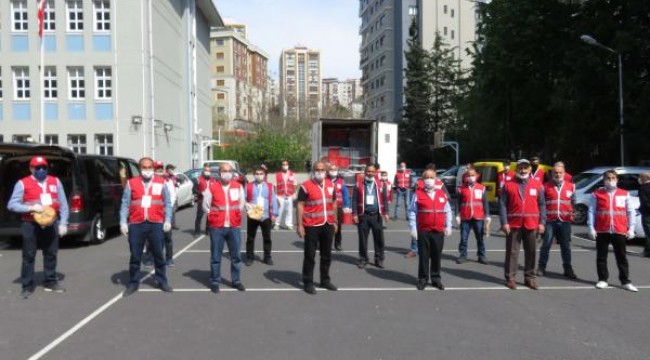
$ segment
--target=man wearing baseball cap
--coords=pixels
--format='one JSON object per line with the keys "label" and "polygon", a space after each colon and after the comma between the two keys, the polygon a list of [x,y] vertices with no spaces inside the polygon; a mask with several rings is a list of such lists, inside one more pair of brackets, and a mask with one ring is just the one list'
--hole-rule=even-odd
{"label": "man wearing baseball cap", "polygon": [[[22,260],[21,277],[22,289],[21,296],[26,299],[34,292],[34,262],[38,247],[40,244],[44,255],[44,291],[63,293],[65,290],[58,282],[56,271],[58,244],[58,238],[66,235],[69,211],[65,193],[59,178],[47,174],[49,167],[46,159],[40,155],[30,159],[29,168],[31,174],[23,178],[16,183],[7,207],[10,211],[22,214]],[[51,212],[51,216],[46,215]]]}

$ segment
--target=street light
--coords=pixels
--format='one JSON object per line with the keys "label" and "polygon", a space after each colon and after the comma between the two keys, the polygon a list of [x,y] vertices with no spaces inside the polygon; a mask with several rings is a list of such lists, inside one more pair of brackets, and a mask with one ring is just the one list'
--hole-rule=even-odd
{"label": "street light", "polygon": [[588,35],[581,35],[580,38],[582,41],[590,45],[599,47],[609,52],[616,54],[618,58],[618,66],[619,88],[619,109],[620,127],[619,131],[620,137],[620,158],[621,166],[625,166],[624,155],[624,111],[623,88],[623,73],[622,54],[615,50],[600,43],[594,38]]}

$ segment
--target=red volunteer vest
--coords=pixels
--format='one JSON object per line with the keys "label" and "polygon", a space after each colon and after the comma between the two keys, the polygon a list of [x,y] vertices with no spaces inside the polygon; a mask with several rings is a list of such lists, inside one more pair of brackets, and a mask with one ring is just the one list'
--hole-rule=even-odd
{"label": "red volunteer vest", "polygon": [[409,188],[410,184],[410,180],[411,174],[409,170],[405,170],[404,172],[398,171],[395,176],[395,183],[398,188]]}
{"label": "red volunteer vest", "polygon": [[341,177],[337,177],[332,183],[333,183],[336,193],[336,201],[338,208],[342,209],[343,205],[343,194],[342,190],[344,186],[346,186],[344,181]]}
{"label": "red volunteer vest", "polygon": [[515,177],[516,176],[514,172],[509,170],[505,170],[498,173],[498,181],[497,196],[501,196],[502,189],[505,185],[506,182],[512,181]]}
{"label": "red volunteer vest", "polygon": [[[137,224],[142,223],[147,220],[153,223],[163,223],[165,218],[163,197],[164,179],[158,176],[154,176],[149,182],[150,184],[147,190],[145,188],[142,177],[138,176],[130,179],[128,184],[131,192],[131,201],[129,209],[129,218],[128,220],[130,224]],[[150,208],[146,209],[142,207],[142,200],[144,195],[151,196]]]}
{"label": "red volunteer vest", "polygon": [[286,184],[283,177],[284,172],[276,172],[276,187],[278,196],[293,196],[295,193],[296,182],[295,177],[295,173],[288,169],[287,173],[287,179]]}
{"label": "red volunteer vest", "polygon": [[382,191],[385,191],[386,196],[386,200],[390,205],[391,201],[393,192],[392,186],[392,183],[388,180],[384,181],[382,181]]}
{"label": "red volunteer vest", "polygon": [[543,184],[544,182],[545,172],[542,168],[538,168],[532,175],[531,173],[531,177],[534,178]]}
{"label": "red volunteer vest", "polygon": [[[23,185],[24,191],[22,202],[26,205],[32,205],[39,204],[43,205],[41,202],[41,194],[50,194],[52,201],[51,207],[59,214],[59,209],[60,205],[58,199],[58,191],[57,184],[58,186],[57,178],[52,176],[47,176],[44,183],[45,185],[43,189],[34,177],[30,175],[23,178],[21,181]],[[34,221],[32,212],[23,213],[21,217],[23,221]]]}
{"label": "red volunteer vest", "polygon": [[474,219],[481,220],[485,219],[485,210],[483,204],[483,196],[485,192],[485,186],[477,183],[472,187],[463,185],[458,188],[459,201],[459,214],[462,221]]}
{"label": "red volunteer vest", "polygon": [[[359,215],[364,214],[365,208],[365,188],[364,181],[363,179],[357,182],[357,183],[358,195],[356,199],[357,204],[357,214]],[[380,214],[385,215],[386,213],[383,200],[383,193],[381,192],[381,188],[377,186],[377,182],[375,180],[374,187],[375,191],[377,195],[378,200],[379,212]]]}
{"label": "red volunteer vest", "polygon": [[625,204],[625,200],[628,196],[628,192],[622,189],[617,188],[610,199],[610,195],[604,188],[600,188],[593,193],[596,200],[595,219],[594,227],[597,232],[603,232],[607,233],[611,230],[617,234],[626,234],[628,229],[627,210]]}
{"label": "red volunteer vest", "polygon": [[[257,199],[253,199],[253,185],[258,183],[253,183],[249,182],[246,186],[246,198],[247,202],[251,204],[255,204],[257,203]],[[272,201],[273,187],[271,183],[267,182],[264,183],[266,184],[268,191],[268,195],[267,199],[268,201],[269,211],[271,214],[272,210]]]}
{"label": "red volunteer vest", "polygon": [[209,185],[212,181],[212,179],[210,179],[206,180],[204,176],[200,175],[198,178],[198,185],[197,189],[199,193],[198,200],[200,203],[203,199],[203,193],[209,186]]}
{"label": "red volunteer vest", "polygon": [[575,185],[572,183],[564,181],[559,192],[554,181],[549,181],[544,184],[547,218],[547,222],[559,220],[563,222],[569,222],[573,221],[573,207],[571,203],[571,198],[575,190]]}
{"label": "red volunteer vest", "polygon": [[444,231],[446,223],[446,215],[444,209],[448,201],[445,192],[437,188],[432,199],[424,189],[417,189],[415,192],[416,198],[417,212],[416,217],[417,229],[421,231],[431,231],[440,232]]}
{"label": "red volunteer vest", "polygon": [[336,224],[336,218],[334,212],[334,201],[333,199],[335,191],[333,183],[328,179],[324,179],[323,187],[319,186],[314,180],[309,180],[303,183],[302,187],[307,195],[307,199],[304,204],[302,222],[303,226],[319,226],[327,223],[332,224]]}
{"label": "red volunteer vest", "polygon": [[539,218],[538,195],[543,189],[543,185],[533,178],[530,178],[525,186],[523,199],[519,192],[519,187],[520,183],[516,181],[507,182],[504,187],[504,191],[507,195],[508,199],[507,208],[507,215],[508,225],[512,228],[524,228],[528,230],[532,230],[537,228],[539,224]]}
{"label": "red volunteer vest", "polygon": [[208,223],[210,228],[219,228],[224,227],[227,214],[229,218],[229,227],[233,228],[237,228],[241,226],[241,219],[240,200],[241,184],[235,181],[231,181],[227,193],[224,193],[224,189],[220,181],[213,181],[209,186],[210,191],[212,198],[210,209],[208,216]]}

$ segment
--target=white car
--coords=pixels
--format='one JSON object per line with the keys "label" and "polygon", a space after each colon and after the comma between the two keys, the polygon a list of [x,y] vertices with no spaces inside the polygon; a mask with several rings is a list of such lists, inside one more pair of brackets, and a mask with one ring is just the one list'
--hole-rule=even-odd
{"label": "white car", "polygon": [[177,205],[179,209],[186,206],[193,206],[195,203],[195,199],[192,191],[193,187],[193,183],[185,174],[181,173],[176,173],[177,181],[176,193],[177,199]]}
{"label": "white car", "polygon": [[[642,225],[641,219],[641,215],[638,210],[636,210],[635,227],[635,234],[637,238],[646,238],[646,234],[644,232]],[[633,208],[638,209],[640,204],[640,200],[639,197],[635,196],[630,196],[631,202]]]}

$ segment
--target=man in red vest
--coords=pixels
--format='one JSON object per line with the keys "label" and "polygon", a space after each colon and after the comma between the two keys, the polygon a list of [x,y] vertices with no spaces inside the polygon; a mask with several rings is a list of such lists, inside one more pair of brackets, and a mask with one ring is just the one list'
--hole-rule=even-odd
{"label": "man in red vest", "polygon": [[536,276],[544,276],[546,272],[546,267],[553,238],[555,237],[560,246],[564,272],[564,276],[571,279],[577,279],[572,267],[570,243],[571,239],[571,227],[573,219],[573,204],[575,201],[575,185],[566,179],[565,165],[561,162],[556,162],[550,180],[544,184],[544,190],[546,206],[547,221],[546,230],[543,236],[543,242],[539,249],[540,254]]}
{"label": "man in red vest", "polygon": [[458,187],[458,197],[457,204],[458,214],[455,221],[460,224],[461,238],[459,245],[459,257],[456,262],[460,264],[467,262],[467,247],[470,230],[473,230],[477,241],[478,253],[478,262],[482,264],[487,264],[484,240],[484,229],[485,223],[489,223],[489,208],[485,186],[477,182],[477,171],[473,168],[469,168],[466,173],[467,175],[467,183]]}
{"label": "man in red vest", "polygon": [[342,228],[343,212],[347,213],[351,212],[347,186],[343,178],[339,174],[337,164],[329,164],[328,177],[335,187],[337,204],[337,230],[334,236],[334,247],[336,251],[342,251],[342,237],[341,228]]}
{"label": "man in red vest", "polygon": [[[289,164],[286,160],[282,162],[281,171],[276,173],[276,189],[278,200],[280,204],[279,213],[275,221],[274,229],[276,230],[282,227],[291,230],[293,229],[293,197],[295,193],[296,185],[296,180],[294,172],[289,169]],[[284,219],[284,225],[282,225],[282,219]]]}
{"label": "man in red vest", "polygon": [[603,174],[604,187],[600,188],[593,192],[588,211],[588,226],[591,238],[596,240],[597,257],[596,261],[598,278],[596,288],[601,289],[608,288],[608,279],[609,275],[607,261],[610,243],[613,248],[619,272],[619,279],[624,289],[633,292],[639,291],[631,282],[629,278],[629,267],[626,255],[626,239],[635,239],[635,210],[632,205],[627,191],[617,187],[618,174],[613,170],[608,170]]}
{"label": "man in red vest", "polygon": [[210,265],[211,270],[210,283],[210,291],[216,294],[220,292],[221,276],[221,262],[224,244],[227,244],[231,262],[231,279],[233,287],[241,292],[246,290],[241,281],[241,267],[240,242],[242,212],[245,204],[245,193],[241,184],[233,179],[233,170],[230,164],[224,163],[219,166],[220,180],[211,182],[209,187],[203,194],[203,203],[204,209],[208,214],[208,222],[210,238]]}
{"label": "man in red vest", "polygon": [[426,169],[422,175],[424,189],[417,188],[409,206],[409,225],[411,237],[417,239],[419,257],[417,290],[424,290],[430,277],[433,286],[441,290],[445,288],[441,281],[441,260],[445,236],[450,236],[452,232],[452,211],[446,194],[442,189],[435,187],[435,170]]}
{"label": "man in red vest", "polygon": [[129,296],[139,289],[139,274],[145,243],[154,255],[155,279],[162,292],[173,292],[172,288],[168,283],[166,272],[166,262],[163,254],[164,232],[171,231],[172,202],[171,197],[162,177],[154,176],[154,161],[150,158],[146,157],[139,160],[140,176],[129,179],[122,197],[120,216],[120,228],[123,235],[128,236],[129,245],[131,254],[129,264],[130,281],[122,296]]}
{"label": "man in red vest", "polygon": [[316,293],[313,278],[316,248],[320,250],[320,287],[332,291],[338,290],[332,283],[329,273],[331,262],[331,252],[333,236],[337,229],[336,215],[337,211],[336,194],[333,183],[326,176],[326,166],[324,162],[318,161],[313,164],[312,171],[312,178],[304,182],[300,187],[298,195],[297,212],[298,224],[297,233],[300,238],[304,238],[304,258],[302,272],[304,291],[312,295]]}
{"label": "man in red vest", "polygon": [[506,160],[503,162],[504,170],[498,173],[497,184],[497,197],[500,197],[501,195],[502,190],[505,185],[505,183],[511,181],[515,178],[515,174],[514,172],[510,170],[511,162],[510,160]]}
{"label": "man in red vest", "polygon": [[546,174],[544,170],[545,169],[540,168],[539,165],[540,161],[538,157],[537,156],[533,156],[530,161],[531,163],[532,168],[531,173],[531,177],[536,179],[541,183],[543,184],[545,182],[545,178]]}
{"label": "man in red vest", "polygon": [[374,245],[374,264],[379,268],[383,268],[384,256],[384,243],[383,222],[388,220],[388,213],[385,207],[387,200],[387,192],[382,190],[381,184],[376,181],[376,169],[374,165],[368,165],[365,169],[365,175],[364,179],[357,182],[353,193],[352,202],[355,206],[353,208],[353,220],[358,229],[359,253],[358,268],[364,268],[368,262],[367,244],[369,233],[372,230]]}
{"label": "man in red vest", "polygon": [[[195,196],[197,200],[194,233],[194,237],[200,236],[201,232],[201,226],[203,221],[203,217],[205,213],[203,209],[203,194],[209,186],[210,182],[214,181],[212,178],[211,170],[209,166],[204,166],[203,171],[200,176],[197,177],[197,181],[196,186],[193,190]],[[206,229],[207,232],[207,226]]]}
{"label": "man in red vest", "polygon": [[[56,271],[58,244],[59,237],[66,236],[69,211],[65,193],[62,184],[57,177],[48,175],[49,166],[47,160],[41,156],[32,157],[29,164],[30,175],[23,178],[16,183],[7,206],[8,210],[22,214],[22,256],[21,279],[22,288],[21,297],[25,299],[32,295],[34,290],[34,263],[39,244],[41,244],[43,253],[44,281],[44,290],[59,293],[66,291],[58,282]],[[34,219],[34,213],[41,213],[45,207],[50,207],[55,210],[58,219],[48,226],[42,226],[37,224]]]}
{"label": "man in red vest", "polygon": [[407,207],[410,200],[410,187],[411,175],[410,170],[406,169],[406,165],[403,161],[398,169],[393,183],[395,191],[395,206],[393,216],[393,220],[396,220],[400,205],[403,201],[404,206],[405,218],[408,221]]}
{"label": "man in red vest", "polygon": [[261,218],[253,218],[248,215],[247,224],[247,231],[246,252],[245,265],[248,266],[252,265],[254,258],[255,239],[258,227],[261,228],[263,243],[263,262],[268,265],[273,265],[272,255],[271,254],[272,248],[271,231],[273,222],[278,212],[277,199],[273,185],[269,182],[265,181],[266,175],[264,168],[260,167],[254,171],[254,181],[246,183],[246,210],[251,211],[255,206],[263,208]]}
{"label": "man in red vest", "polygon": [[546,220],[546,211],[544,193],[542,184],[531,176],[531,164],[527,159],[522,159],[517,162],[516,176],[514,181],[505,183],[500,201],[500,213],[501,229],[506,235],[506,245],[505,268],[506,286],[511,289],[516,289],[516,276],[520,244],[523,243],[525,258],[525,285],[534,290],[538,288],[535,278],[535,258],[536,254],[535,241],[538,235],[544,233]]}
{"label": "man in red vest", "polygon": [[[175,262],[173,258],[173,245],[172,232],[174,228],[175,214],[177,207],[177,203],[176,188],[172,179],[168,177],[165,171],[163,161],[154,161],[154,175],[163,178],[167,189],[170,196],[170,200],[172,204],[172,230],[164,233],[164,244],[165,260],[168,267],[175,267]],[[143,257],[143,264],[146,268],[150,268],[153,264],[153,253],[148,245],[145,247],[146,251]]]}

